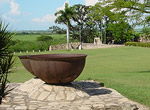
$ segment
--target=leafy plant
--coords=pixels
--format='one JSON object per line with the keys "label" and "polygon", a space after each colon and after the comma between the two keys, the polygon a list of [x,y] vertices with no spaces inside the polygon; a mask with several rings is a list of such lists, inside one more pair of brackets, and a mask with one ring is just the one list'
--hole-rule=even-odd
{"label": "leafy plant", "polygon": [[0,24],[0,104],[2,99],[7,93],[6,88],[8,87],[6,86],[8,81],[7,79],[10,68],[12,67],[14,63],[13,56],[12,54],[8,53],[8,49],[10,46],[11,36],[12,38],[13,33],[8,32],[7,29],[8,25],[3,25],[1,21]]}

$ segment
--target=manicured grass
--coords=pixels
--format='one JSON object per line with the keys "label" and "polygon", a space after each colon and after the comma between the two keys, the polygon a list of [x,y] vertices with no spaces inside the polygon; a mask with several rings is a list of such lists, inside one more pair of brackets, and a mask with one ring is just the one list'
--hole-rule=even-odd
{"label": "manicured grass", "polygon": [[[120,47],[118,48],[110,48],[102,49],[86,50],[78,51],[80,50],[68,51],[58,51],[44,52],[44,54],[51,53],[81,53],[86,54],[88,55],[86,63],[84,70],[77,80],[82,80],[93,79],[105,84],[106,87],[115,89],[123,95],[127,97],[132,100],[136,101],[142,104],[148,105],[150,108],[150,48],[134,47]],[[33,77],[32,75],[25,70],[19,60],[20,59],[16,59],[16,63],[17,63],[14,67],[14,73],[10,73],[10,74],[9,78],[10,82],[23,82]],[[21,54],[18,53],[16,56]],[[38,53],[33,53],[36,54],[40,54]],[[27,53],[30,54],[32,53]]]}

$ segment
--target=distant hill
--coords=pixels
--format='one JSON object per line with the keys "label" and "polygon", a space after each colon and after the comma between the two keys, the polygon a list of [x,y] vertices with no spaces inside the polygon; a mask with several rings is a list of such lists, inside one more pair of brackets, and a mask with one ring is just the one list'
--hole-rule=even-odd
{"label": "distant hill", "polygon": [[19,30],[17,31],[11,31],[19,35],[22,34],[48,34],[48,35],[53,33],[49,30]]}

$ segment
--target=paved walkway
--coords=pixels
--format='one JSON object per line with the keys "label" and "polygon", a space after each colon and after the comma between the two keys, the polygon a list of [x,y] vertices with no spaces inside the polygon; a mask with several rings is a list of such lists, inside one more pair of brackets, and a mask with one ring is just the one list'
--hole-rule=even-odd
{"label": "paved walkway", "polygon": [[72,82],[71,84],[65,85],[59,86],[61,85],[50,85],[45,83],[39,79],[34,79],[34,78],[22,84],[10,84],[9,89],[16,87],[3,99],[1,106],[0,104],[0,110],[147,110],[147,108],[139,104],[129,100],[113,89],[102,87],[99,83],[92,80]]}

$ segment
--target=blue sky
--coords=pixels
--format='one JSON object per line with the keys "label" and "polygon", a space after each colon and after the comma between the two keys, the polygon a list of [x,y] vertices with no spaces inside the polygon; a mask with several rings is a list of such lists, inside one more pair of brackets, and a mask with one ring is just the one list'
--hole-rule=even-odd
{"label": "blue sky", "polygon": [[62,9],[63,9],[65,2],[69,2],[70,6],[74,5],[75,4],[93,5],[97,2],[99,1],[97,0],[0,0],[0,19],[6,23],[9,23],[9,29],[14,30],[45,30],[49,28],[51,26],[56,25],[58,25],[54,23],[55,18],[54,13],[59,10]]}

